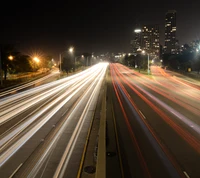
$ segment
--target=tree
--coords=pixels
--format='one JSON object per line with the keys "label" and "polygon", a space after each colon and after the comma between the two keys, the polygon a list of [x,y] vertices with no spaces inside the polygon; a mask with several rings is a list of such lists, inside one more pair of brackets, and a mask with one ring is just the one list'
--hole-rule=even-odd
{"label": "tree", "polygon": [[9,65],[10,62],[8,57],[9,57],[10,54],[11,56],[14,51],[14,45],[8,44],[4,45],[1,45],[1,63],[3,64],[1,64],[4,76],[4,80],[8,79],[7,78],[7,74]]}
{"label": "tree", "polygon": [[71,56],[67,53],[66,53],[62,59],[61,64],[61,70],[65,71],[67,74],[70,72],[73,67],[73,64]]}

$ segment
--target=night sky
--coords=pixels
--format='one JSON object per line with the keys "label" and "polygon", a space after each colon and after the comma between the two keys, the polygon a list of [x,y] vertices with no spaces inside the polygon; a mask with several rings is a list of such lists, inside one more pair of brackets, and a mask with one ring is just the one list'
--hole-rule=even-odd
{"label": "night sky", "polygon": [[145,24],[159,24],[160,28],[161,44],[164,45],[164,27],[165,13],[169,10],[177,10],[177,37],[181,45],[200,38],[200,0],[191,1],[181,0],[183,1],[175,0],[172,1],[168,0],[157,1],[151,0],[133,1],[94,1],[57,1],[44,1],[30,0],[25,3],[21,1],[13,2],[7,0],[7,4],[1,5],[1,9],[0,13],[1,17],[0,21],[1,21],[0,43],[10,43],[15,44],[18,49],[22,52],[27,53],[34,50],[42,51],[43,53],[52,55],[55,59],[58,58],[58,54],[72,45],[77,52],[94,52],[94,54],[109,52],[129,52],[129,46],[132,35],[133,28],[136,23]]}

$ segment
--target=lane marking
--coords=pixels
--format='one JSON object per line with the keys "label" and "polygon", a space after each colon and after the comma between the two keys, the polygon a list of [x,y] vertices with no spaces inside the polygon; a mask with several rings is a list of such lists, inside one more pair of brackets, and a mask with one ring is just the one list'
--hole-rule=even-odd
{"label": "lane marking", "polygon": [[188,172],[184,171],[183,172],[187,178],[191,178],[190,177],[187,173]]}
{"label": "lane marking", "polygon": [[146,118],[142,112],[143,111],[139,110],[140,114],[142,115],[145,120]]}
{"label": "lane marking", "polygon": [[14,175],[20,168],[23,164],[22,162],[14,171],[9,177],[10,178],[12,178]]}
{"label": "lane marking", "polygon": [[65,115],[68,110],[68,109],[61,115],[64,116]]}

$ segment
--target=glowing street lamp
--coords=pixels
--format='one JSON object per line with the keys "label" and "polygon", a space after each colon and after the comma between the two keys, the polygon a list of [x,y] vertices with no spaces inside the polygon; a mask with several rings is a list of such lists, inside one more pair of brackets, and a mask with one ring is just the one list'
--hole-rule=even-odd
{"label": "glowing street lamp", "polygon": [[69,50],[70,53],[73,53],[74,49],[73,47],[70,47]]}
{"label": "glowing street lamp", "polygon": [[12,61],[14,58],[11,54],[9,57],[8,55],[8,59]]}
{"label": "glowing street lamp", "polygon": [[34,57],[33,60],[37,63],[39,63],[41,61],[37,58],[39,57]]}

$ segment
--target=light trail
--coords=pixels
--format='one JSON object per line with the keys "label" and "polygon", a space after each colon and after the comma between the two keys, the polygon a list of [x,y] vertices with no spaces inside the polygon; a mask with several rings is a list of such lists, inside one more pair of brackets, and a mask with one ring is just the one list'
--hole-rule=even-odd
{"label": "light trail", "polygon": [[[63,94],[54,100],[50,103],[46,105],[44,109],[38,110],[40,111],[29,118],[27,118],[25,122],[20,125],[16,128],[14,128],[14,130],[10,132],[5,136],[5,134],[3,134],[0,138],[3,137],[1,140],[0,144],[0,152],[2,148],[1,147],[3,145],[6,143],[8,143],[9,140],[13,139],[14,136],[16,136],[25,129],[31,124],[39,117],[41,116],[53,106],[57,104],[63,99],[67,96],[68,96],[67,101],[69,101],[72,97],[74,94],[72,92],[81,90],[87,83],[88,82],[90,82],[89,78],[85,79],[80,81],[77,84],[70,88]],[[68,94],[72,93],[72,96]],[[91,79],[93,78],[91,77],[90,77]],[[56,92],[58,91],[56,90],[55,90]]]}
{"label": "light trail", "polygon": [[[137,81],[153,91],[154,91],[160,95],[161,95],[177,104],[183,107],[189,111],[197,115],[198,117],[200,114],[200,106],[194,104],[197,103],[193,101],[192,106],[189,102],[188,104],[188,99],[182,98],[184,97],[179,98],[177,94],[181,92],[177,91],[176,94],[170,93],[169,92],[168,88],[162,89],[156,86],[154,83],[152,84],[149,82],[145,81],[143,77],[141,78],[142,77],[138,78],[137,77]],[[127,70],[131,72],[128,72],[127,74],[130,78],[135,79],[134,76],[131,75],[133,71]],[[123,69],[127,69],[123,66],[122,67]],[[196,99],[196,96],[193,97]],[[198,96],[200,94],[199,92]]]}
{"label": "light trail", "polygon": [[[140,148],[138,142],[134,133],[131,127],[131,125],[124,108],[121,100],[120,97],[119,87],[117,83],[116,84],[117,79],[117,75],[115,74],[113,69],[111,67],[111,77],[114,89],[116,95],[122,111],[127,127],[131,137],[131,139],[136,150],[138,158],[139,158],[139,162],[143,170],[143,173],[145,177],[149,177],[150,178],[151,176],[146,162],[144,158]],[[138,117],[137,114],[136,117]],[[111,63],[110,65],[112,66]]]}
{"label": "light trail", "polygon": [[[35,114],[26,119],[23,123],[18,125],[11,131],[5,135],[2,136],[1,143],[1,150],[0,167],[6,163],[12,156],[12,155],[16,154],[19,149],[44,125],[68,102],[79,92],[86,86],[91,86],[90,91],[96,92],[91,96],[92,98],[90,102],[94,102],[94,95],[96,95],[95,98],[97,98],[100,87],[99,87],[102,82],[102,79],[105,74],[106,69],[108,64],[104,63],[100,64],[94,66],[78,75],[71,77],[71,79],[67,78],[65,82],[63,79],[61,83],[60,81],[53,82],[57,88],[50,89],[48,92],[44,93],[40,96],[34,98],[34,99],[41,98],[41,96],[49,94],[48,98],[60,90],[62,90],[67,86],[72,85],[69,87],[67,87],[65,92],[54,100],[47,104],[46,107],[39,111]],[[18,93],[12,97],[8,97],[9,102],[13,102],[15,97],[20,99],[20,94]],[[13,143],[14,137],[22,133],[26,128],[27,130],[24,135],[23,135],[16,140]],[[24,97],[35,92],[32,88],[30,92],[21,92]],[[27,129],[37,118],[41,118],[37,123],[28,129]],[[37,87],[43,91],[44,88],[48,89],[48,85],[45,86]],[[9,142],[13,142],[8,148],[6,146]],[[3,100],[6,105],[7,103],[5,97]],[[94,89],[95,84],[98,89]],[[56,86],[60,84],[61,86],[63,87]],[[71,121],[68,119],[67,123]],[[49,113],[43,114],[48,111]],[[73,113],[76,113],[74,109]],[[16,116],[16,112],[13,116]],[[50,112],[48,110],[51,108]],[[56,83],[60,83],[59,84],[55,84]],[[29,102],[33,100],[29,100]],[[68,80],[66,84],[65,83]]]}
{"label": "light trail", "polygon": [[[94,100],[97,100],[97,98],[104,75],[105,75],[106,70],[104,70],[101,75],[97,78],[96,79],[91,86],[87,91],[85,95],[90,94],[90,96],[86,105],[75,128],[67,146],[59,164],[54,175],[54,178],[61,178],[63,177],[71,155],[73,151],[74,147],[76,143],[81,130],[86,119],[89,111],[90,111],[92,107],[94,111],[94,106],[93,104]],[[78,105],[80,105],[81,101],[80,101]],[[82,101],[84,99],[83,97]]]}
{"label": "light trail", "polygon": [[117,69],[114,64],[114,68],[111,64],[111,70],[115,71],[116,74],[115,75],[119,77],[114,80],[114,82],[118,84],[119,89],[127,103],[132,111],[132,112],[135,117],[135,118],[140,125],[145,134],[149,140],[151,144],[157,153],[160,159],[166,168],[169,172],[172,177],[179,177],[179,176],[183,177],[182,171],[181,170],[174,158],[173,158],[164,146],[156,135],[153,130],[146,121],[142,114],[141,115],[140,111],[135,104],[132,99],[133,98],[130,98],[128,93],[127,91],[122,84],[120,80],[122,80],[125,82],[122,78],[121,74],[119,74],[118,69]]}
{"label": "light trail", "polygon": [[[200,142],[193,136],[188,132],[183,129],[177,124],[172,120],[163,112],[154,104],[148,99],[140,92],[140,88],[136,85],[132,83],[132,86],[129,82],[131,81],[127,81],[127,79],[119,72],[117,67],[115,67],[115,69],[118,73],[119,77],[120,75],[121,80],[123,80],[127,85],[131,89],[143,100],[158,114],[160,115],[162,119],[176,131],[191,147],[199,153],[200,153]],[[192,128],[191,126],[190,128]]]}
{"label": "light trail", "polygon": [[20,90],[24,89],[25,88],[29,87],[35,84],[43,81],[53,76],[58,75],[59,72],[54,72],[46,76],[36,80],[28,83],[26,84],[21,85],[12,89],[4,91],[0,93],[0,97],[2,97],[17,91]]}

